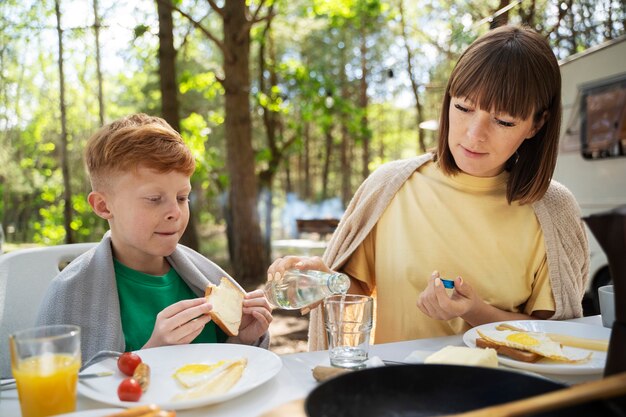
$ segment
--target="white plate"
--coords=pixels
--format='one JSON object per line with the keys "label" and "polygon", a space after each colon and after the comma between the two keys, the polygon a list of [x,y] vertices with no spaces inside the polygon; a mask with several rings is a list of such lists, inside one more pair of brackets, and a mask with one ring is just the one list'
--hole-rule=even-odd
{"label": "white plate", "polygon": [[[143,404],[156,404],[164,409],[177,410],[193,408],[221,402],[234,398],[264,383],[276,375],[282,367],[282,361],[277,355],[267,350],[251,346],[235,344],[190,344],[186,345],[167,346],[136,351],[143,361],[150,366],[151,374],[149,389],[143,394],[138,402],[130,402],[120,401],[117,395],[118,385],[126,376],[118,370],[116,359],[108,359],[89,367],[85,372],[112,371],[114,376],[79,381],[78,388],[79,393],[94,400],[117,406],[131,407]],[[189,363],[212,363],[226,359],[239,359],[247,358],[247,365],[241,378],[232,389],[223,394],[187,400],[173,401],[175,395],[184,391],[172,377],[177,368]]]}
{"label": "white plate", "polygon": [[125,409],[119,408],[105,408],[103,409],[96,409],[79,411],[65,414],[58,415],[57,417],[104,417],[116,413],[123,411]]}
{"label": "white plate", "polygon": [[[608,341],[611,333],[610,329],[599,326],[570,322],[543,320],[529,320],[525,321],[510,321],[485,324],[468,330],[463,337],[463,341],[467,346],[476,347],[475,341],[478,337],[477,330],[494,330],[499,323],[508,323],[527,331],[538,332],[555,333],[586,338],[604,340]],[[532,363],[518,361],[502,355],[498,355],[499,362],[504,365],[540,373],[580,375],[602,373],[606,362],[607,353],[598,351],[581,349],[563,346],[563,352],[593,352],[590,361],[576,364],[566,363],[545,359]]]}

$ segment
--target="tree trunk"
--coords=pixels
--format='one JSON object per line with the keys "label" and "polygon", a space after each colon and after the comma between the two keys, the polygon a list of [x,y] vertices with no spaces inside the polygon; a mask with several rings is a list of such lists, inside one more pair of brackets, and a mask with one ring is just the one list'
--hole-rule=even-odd
{"label": "tree trunk", "polygon": [[236,278],[242,282],[253,283],[264,279],[269,261],[262,240],[257,209],[257,180],[255,172],[254,152],[252,147],[251,116],[249,99],[250,89],[249,55],[250,51],[250,27],[246,18],[247,5],[245,0],[229,0],[224,3],[223,9],[224,49],[228,52],[224,58],[225,120],[225,133],[227,144],[227,167],[230,177],[229,209],[232,213],[233,263]]}
{"label": "tree trunk", "polygon": [[223,40],[219,39],[199,22],[166,0],[156,0],[159,4],[163,3],[168,7],[177,10],[208,38],[216,44],[222,52],[224,77],[220,81],[225,91],[225,115],[226,165],[230,181],[227,202],[224,207],[227,229],[229,252],[236,277],[241,283],[254,284],[264,279],[269,262],[263,242],[256,203],[258,186],[255,171],[254,151],[252,145],[252,132],[250,102],[250,74],[249,63],[251,27],[258,22],[270,18],[270,14],[259,16],[260,9],[264,2],[260,2],[254,13],[250,13],[246,0],[226,0],[221,7],[212,0],[208,2],[211,8],[222,17],[223,25]]}
{"label": "tree trunk", "polygon": [[399,5],[400,19],[402,36],[407,58],[407,69],[411,85],[411,88],[414,96],[416,109],[416,119],[417,123],[416,130],[418,134],[418,153],[423,153],[426,151],[425,136],[425,131],[419,127],[423,120],[423,110],[419,95],[419,87],[413,71],[413,57],[408,40],[404,13],[403,0],[400,0]]}
{"label": "tree trunk", "polygon": [[284,164],[285,168],[285,189],[286,193],[290,193],[293,191],[293,187],[291,175],[291,161],[290,159],[286,159]]}
{"label": "tree trunk", "polygon": [[[497,16],[491,21],[490,25],[490,29],[494,29],[501,26],[508,24],[509,16],[509,12],[507,11]],[[500,0],[499,5],[496,10],[496,12],[508,6],[511,0]]]}
{"label": "tree trunk", "polygon": [[[259,174],[260,199],[263,203],[265,207],[264,213],[265,217],[264,222],[264,244],[266,248],[268,259],[271,255],[272,213],[272,202],[273,182],[278,166],[278,162],[281,157],[277,145],[277,121],[278,115],[274,112],[270,110],[269,106],[261,106],[263,123],[265,128],[268,148],[270,151],[270,160],[266,169]],[[271,19],[269,19],[259,42],[258,62],[259,66],[258,75],[259,91],[267,96],[270,103],[274,100],[272,89],[277,83],[277,77],[274,64],[275,58],[271,35]],[[265,80],[266,64],[266,45],[268,46],[270,58],[269,59],[270,63],[269,70],[270,74],[269,81],[269,89]]]}
{"label": "tree trunk", "polygon": [[[180,132],[180,123],[177,81],[176,78],[176,51],[174,45],[173,26],[172,9],[158,0],[156,1],[159,20],[159,49],[158,51],[159,63],[160,86],[162,107],[162,116],[174,130]],[[186,230],[181,238],[180,243],[195,250],[199,250],[199,244],[193,207],[190,201],[190,212],[189,221]]]}
{"label": "tree trunk", "polygon": [[333,125],[331,124],[324,129],[325,144],[323,164],[322,177],[322,194],[321,199],[324,200],[328,198],[328,184],[330,172],[330,164],[332,152],[333,143],[333,139],[332,135]]}
{"label": "tree trunk", "polygon": [[[350,146],[350,136],[348,126],[348,116],[345,110],[342,109],[340,122],[341,124],[340,166],[341,174],[341,197],[344,208],[346,207],[352,196],[351,181],[351,170],[349,154]],[[345,64],[346,59],[345,54],[346,47],[341,49],[340,81],[341,95],[343,101],[347,103],[349,99],[348,83],[347,78]]]}
{"label": "tree trunk", "polygon": [[522,4],[518,5],[518,12],[523,24],[531,27],[535,27],[536,5],[536,0],[531,0],[526,9]]}
{"label": "tree trunk", "polygon": [[172,9],[157,1],[157,6],[159,22],[159,48],[158,52],[159,62],[160,87],[162,98],[162,116],[176,131],[180,131],[180,120],[178,110],[177,90],[175,60],[176,60],[176,51],[174,47],[173,36],[173,28]]}
{"label": "tree trunk", "polygon": [[385,150],[386,152],[385,142],[384,138],[388,136],[388,125],[386,122],[384,114],[382,112],[378,112],[377,117],[377,124],[378,136],[380,139],[378,149],[378,159],[384,162],[385,158]]}
{"label": "tree trunk", "polygon": [[[604,25],[604,40],[607,41],[613,39],[613,26],[614,24],[613,19],[613,15],[612,2],[608,2],[608,5],[606,13],[606,17]],[[626,9],[626,4],[622,3],[623,7],[625,7]]]}
{"label": "tree trunk", "polygon": [[362,113],[361,118],[361,135],[363,152],[362,155],[362,174],[364,180],[369,176],[369,163],[370,159],[369,155],[370,139],[370,132],[368,124],[367,107],[368,109],[367,82],[367,57],[366,26],[363,18],[360,31],[361,37],[360,54],[361,52],[361,65],[360,94],[359,104]]}
{"label": "tree trunk", "polygon": [[310,162],[311,158],[310,151],[310,143],[311,139],[310,134],[310,125],[308,121],[304,121],[303,137],[304,145],[304,162],[303,166],[304,174],[304,190],[303,195],[305,200],[311,199],[312,194],[312,186],[311,181]]}
{"label": "tree trunk", "polygon": [[55,0],[55,10],[57,23],[58,45],[58,51],[59,87],[60,97],[59,101],[61,117],[61,135],[60,139],[61,159],[61,166],[64,189],[63,191],[64,207],[64,226],[66,234],[65,239],[65,243],[74,243],[73,233],[71,228],[72,216],[72,204],[71,199],[72,195],[70,179],[68,158],[67,129],[65,95],[63,59],[63,31],[61,27],[61,17],[59,0]]}
{"label": "tree trunk", "polygon": [[[290,172],[290,159],[288,154],[284,154],[281,163],[284,167],[285,173],[285,187],[287,192],[291,192],[292,188]],[[284,138],[284,124],[280,122],[279,131],[279,136]],[[298,136],[295,132],[293,135],[293,142],[297,141]]]}
{"label": "tree trunk", "polygon": [[99,120],[100,126],[104,125],[105,115],[103,93],[103,80],[101,68],[101,52],[99,36],[101,27],[98,9],[98,0],[93,0],[94,22],[95,49],[96,55],[96,69],[98,89],[98,98],[99,116]]}

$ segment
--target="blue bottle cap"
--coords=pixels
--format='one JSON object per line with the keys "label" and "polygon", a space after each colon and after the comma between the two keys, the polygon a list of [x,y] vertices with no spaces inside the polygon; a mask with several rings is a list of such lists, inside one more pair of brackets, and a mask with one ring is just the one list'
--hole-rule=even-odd
{"label": "blue bottle cap", "polygon": [[454,287],[454,280],[451,280],[440,278],[445,288],[449,289],[453,289]]}

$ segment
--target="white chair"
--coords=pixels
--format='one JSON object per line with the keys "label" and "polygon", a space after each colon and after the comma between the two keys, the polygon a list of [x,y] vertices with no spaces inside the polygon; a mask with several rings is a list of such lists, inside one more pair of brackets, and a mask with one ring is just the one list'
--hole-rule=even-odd
{"label": "white chair", "polygon": [[79,255],[94,247],[98,243],[80,243],[20,250],[0,255],[0,376],[5,377],[11,377],[8,337],[14,331],[34,326],[39,306],[51,280],[59,273],[61,269]]}

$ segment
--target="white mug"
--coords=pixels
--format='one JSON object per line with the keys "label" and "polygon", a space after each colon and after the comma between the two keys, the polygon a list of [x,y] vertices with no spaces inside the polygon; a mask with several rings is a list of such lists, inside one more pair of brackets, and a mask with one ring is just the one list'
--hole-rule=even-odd
{"label": "white mug", "polygon": [[615,319],[615,306],[614,285],[607,285],[599,288],[598,293],[600,308],[602,319],[603,326],[606,327],[611,328]]}

